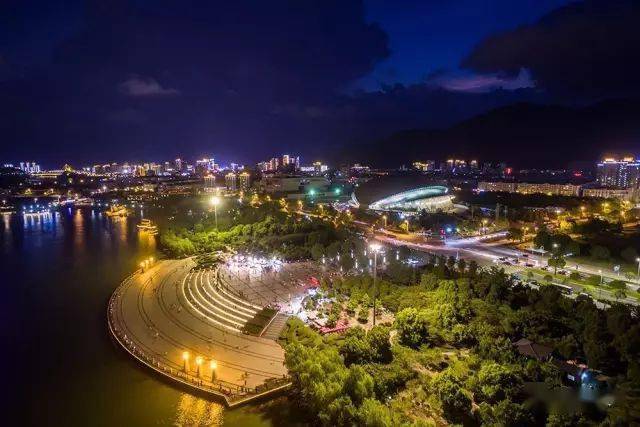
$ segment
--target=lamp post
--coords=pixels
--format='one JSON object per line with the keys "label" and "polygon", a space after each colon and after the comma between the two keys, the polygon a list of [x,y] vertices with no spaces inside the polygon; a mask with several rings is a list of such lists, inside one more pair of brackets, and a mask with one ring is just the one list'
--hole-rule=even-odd
{"label": "lamp post", "polygon": [[376,324],[376,300],[377,294],[376,290],[377,272],[377,255],[381,247],[378,243],[372,243],[368,246],[374,255],[373,274],[373,326],[377,325]]}
{"label": "lamp post", "polygon": [[638,268],[637,273],[639,283],[640,281],[640,257],[636,258],[636,260],[638,264]]}
{"label": "lamp post", "polygon": [[203,360],[204,359],[200,356],[197,356],[195,360],[197,368],[196,367],[197,371],[196,373],[198,378],[202,377],[201,376],[201,367]]}
{"label": "lamp post", "polygon": [[387,225],[387,216],[388,215],[384,214],[383,213],[382,218],[384,222],[384,226],[386,229]]}
{"label": "lamp post", "polygon": [[[553,243],[554,253],[553,258],[557,257],[557,251],[558,245],[557,243]],[[555,261],[554,262],[554,275],[558,274],[557,273],[557,260]]]}
{"label": "lamp post", "polygon": [[216,381],[217,377],[216,373],[217,367],[217,363],[213,360],[210,361],[211,377],[211,381],[214,382]]}
{"label": "lamp post", "polygon": [[184,351],[182,355],[184,365],[183,368],[186,374],[189,370],[189,360],[190,356],[189,352]]}
{"label": "lamp post", "polygon": [[215,225],[216,229],[218,228],[217,213],[217,206],[220,202],[220,198],[216,196],[212,196],[209,202],[211,206],[213,206],[214,211]]}

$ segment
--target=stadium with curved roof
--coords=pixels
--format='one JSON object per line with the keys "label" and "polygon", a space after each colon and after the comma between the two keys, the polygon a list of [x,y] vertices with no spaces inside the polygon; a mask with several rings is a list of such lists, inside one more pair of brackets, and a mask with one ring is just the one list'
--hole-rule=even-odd
{"label": "stadium with curved roof", "polygon": [[442,210],[448,210],[453,208],[453,196],[449,195],[447,187],[441,186],[426,186],[412,189],[391,195],[373,202],[369,205],[369,209],[377,211],[394,211],[407,213],[425,210],[431,212]]}
{"label": "stadium with curved roof", "polygon": [[380,212],[396,212],[408,215],[416,214],[423,210],[429,212],[458,210],[458,206],[453,204],[453,197],[443,182],[419,175],[391,175],[374,178],[355,187],[349,204],[354,207],[359,206]]}

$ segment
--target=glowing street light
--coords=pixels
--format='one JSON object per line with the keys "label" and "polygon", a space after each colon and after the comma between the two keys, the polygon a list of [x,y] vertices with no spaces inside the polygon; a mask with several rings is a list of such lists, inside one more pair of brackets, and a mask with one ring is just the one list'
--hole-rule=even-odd
{"label": "glowing street light", "polygon": [[373,252],[374,256],[373,273],[373,326],[377,325],[376,324],[376,302],[377,294],[376,290],[377,272],[377,255],[381,248],[380,244],[374,242],[369,245],[369,249]]}
{"label": "glowing street light", "polygon": [[197,377],[201,378],[201,366],[203,362],[203,358],[201,356],[197,356],[195,360],[197,368]]}
{"label": "glowing street light", "polygon": [[217,377],[216,372],[217,368],[217,364],[215,360],[211,360],[209,365],[211,370],[211,381],[214,382],[216,381]]}
{"label": "glowing street light", "polygon": [[640,281],[640,257],[637,257],[639,258],[635,258],[637,259],[635,260],[638,265],[637,275],[638,277],[639,283]]}
{"label": "glowing street light", "polygon": [[387,216],[388,215],[384,214],[383,213],[382,218],[384,222],[384,226],[386,229],[387,225]]}
{"label": "glowing street light", "polygon": [[183,368],[186,374],[189,370],[189,362],[190,356],[189,352],[185,351],[182,355],[184,365]]}
{"label": "glowing street light", "polygon": [[214,211],[215,225],[216,229],[218,228],[217,213],[217,207],[220,203],[220,198],[216,196],[212,196],[209,201],[210,205],[213,207]]}

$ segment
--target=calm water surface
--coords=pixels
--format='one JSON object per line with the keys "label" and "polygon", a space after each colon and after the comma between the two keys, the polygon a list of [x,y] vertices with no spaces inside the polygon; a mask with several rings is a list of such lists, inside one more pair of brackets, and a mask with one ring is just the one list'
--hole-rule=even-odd
{"label": "calm water surface", "polygon": [[133,271],[142,258],[156,254],[155,237],[139,235],[136,228],[141,212],[128,218],[111,219],[97,211],[87,209],[64,209],[42,217],[25,217],[13,214],[0,216],[0,267],[2,294],[0,301],[0,330],[2,334],[2,357],[5,373],[2,425],[119,426],[212,425],[247,426],[295,425],[295,416],[291,414],[285,397],[273,403],[230,410],[215,402],[193,396],[156,377],[136,364],[111,341],[106,330],[105,313],[108,298],[121,280]]}

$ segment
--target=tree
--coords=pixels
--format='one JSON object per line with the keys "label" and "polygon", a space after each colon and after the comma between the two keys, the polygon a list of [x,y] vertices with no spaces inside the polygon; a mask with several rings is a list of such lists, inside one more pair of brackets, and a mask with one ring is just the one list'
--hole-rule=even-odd
{"label": "tree", "polygon": [[372,377],[359,365],[353,365],[349,367],[348,374],[345,380],[344,385],[343,392],[350,397],[352,402],[357,406],[361,404],[366,399],[374,396],[374,382]]}
{"label": "tree", "polygon": [[515,403],[508,399],[506,399],[494,405],[490,405],[485,402],[480,405],[480,415],[483,425],[501,426],[508,427],[534,426],[535,422],[531,413],[523,404]]}
{"label": "tree", "polygon": [[377,325],[368,332],[366,337],[370,348],[370,355],[372,360],[381,363],[389,363],[393,357],[391,350],[390,336],[390,332],[388,327]]}
{"label": "tree", "polygon": [[360,310],[358,312],[357,318],[358,322],[363,323],[367,323],[368,321],[369,315],[369,311],[367,307],[366,306],[362,306]]}
{"label": "tree", "polygon": [[486,401],[490,403],[495,403],[505,399],[512,399],[520,392],[523,383],[521,378],[512,367],[490,361],[483,364],[479,371],[475,380],[474,389],[475,397],[476,401]]}
{"label": "tree", "polygon": [[445,371],[445,372],[435,375],[430,384],[430,389],[437,397],[441,404],[444,418],[448,421],[454,423],[461,423],[469,414],[471,407],[471,399],[464,393],[460,383],[454,376]]}
{"label": "tree", "polygon": [[346,308],[347,313],[352,316],[354,315],[359,305],[358,299],[351,297],[347,303]]}
{"label": "tree", "polygon": [[522,229],[516,227],[512,227],[508,229],[507,234],[508,238],[513,241],[520,241],[524,238],[524,233]]}
{"label": "tree", "polygon": [[319,243],[315,243],[312,247],[310,252],[313,259],[317,261],[321,259],[323,257],[325,249],[323,245]]}
{"label": "tree", "polygon": [[557,270],[558,268],[562,269],[566,264],[566,262],[563,256],[559,254],[557,254],[548,259],[548,265],[554,267],[554,275],[557,274]]}
{"label": "tree", "polygon": [[419,311],[414,308],[405,308],[398,313],[395,320],[395,326],[398,332],[400,343],[409,347],[417,348],[422,344],[427,343],[430,337],[427,318],[425,311]]}
{"label": "tree", "polygon": [[372,427],[389,427],[393,425],[392,418],[390,410],[386,406],[375,399],[367,398],[363,402],[358,411],[358,418],[360,425]]}

